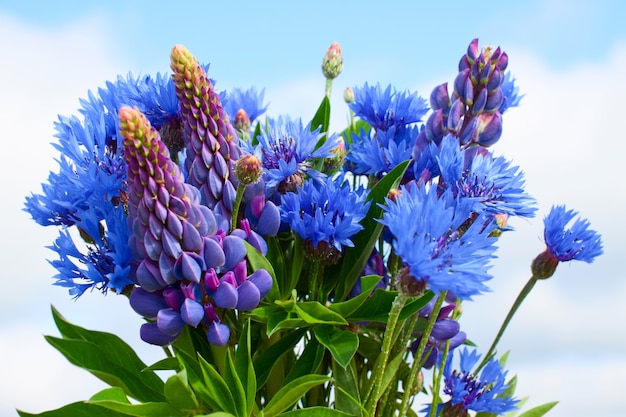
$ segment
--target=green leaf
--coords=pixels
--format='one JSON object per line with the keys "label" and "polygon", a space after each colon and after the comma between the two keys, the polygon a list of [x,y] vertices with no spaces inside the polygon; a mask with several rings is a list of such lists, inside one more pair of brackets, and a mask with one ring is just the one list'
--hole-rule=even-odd
{"label": "green leaf", "polygon": [[382,278],[381,276],[375,275],[369,275],[361,278],[362,292],[357,296],[345,301],[330,304],[328,308],[333,311],[339,314],[343,317],[347,317],[363,304],[369,296],[371,292]]}
{"label": "green leaf", "polygon": [[[311,121],[311,132],[321,127],[320,131],[323,133],[328,131],[330,123],[330,113],[331,115],[330,101],[327,96],[324,96],[321,103]],[[315,148],[316,149],[323,145],[324,141],[320,140],[317,144]]]}
{"label": "green leaf", "polygon": [[158,361],[144,369],[144,371],[166,370],[177,371],[177,372],[181,370],[180,363],[176,357],[168,357]]}
{"label": "green leaf", "polygon": [[230,349],[226,351],[226,356],[224,372],[224,380],[229,388],[233,398],[236,409],[236,415],[242,417],[246,417],[250,414],[247,410],[247,396],[241,381],[236,370]]}
{"label": "green leaf", "polygon": [[197,356],[202,370],[205,385],[208,393],[216,407],[211,407],[219,411],[225,411],[237,415],[237,408],[234,399],[228,386],[222,377],[217,371],[214,366],[206,361],[202,356]]}
{"label": "green leaf", "polygon": [[106,388],[93,395],[90,399],[91,402],[109,400],[124,403],[130,403],[123,389],[116,387],[109,387],[111,388]]}
{"label": "green leaf", "polygon": [[307,330],[308,329],[302,328],[288,333],[266,349],[258,356],[254,359],[254,369],[256,370],[257,378],[257,389],[261,388],[266,383],[272,368],[277,363],[279,358],[287,352],[293,351],[293,349]]}
{"label": "green leaf", "polygon": [[267,301],[273,301],[279,298],[280,290],[277,282],[275,273],[271,263],[258,250],[248,243],[249,242],[243,241],[246,246],[247,254],[247,258],[253,270],[264,269],[271,275],[273,282],[272,287],[266,297]]}
{"label": "green leaf", "polygon": [[256,124],[252,137],[250,139],[250,144],[254,146],[258,144],[258,136],[261,136],[261,124],[260,122]]}
{"label": "green leaf", "polygon": [[241,334],[235,356],[235,366],[237,374],[246,394],[246,402],[247,412],[246,416],[250,414],[250,411],[255,407],[256,389],[256,377],[254,368],[251,357],[250,348],[251,341],[250,328],[250,322],[247,321]]}
{"label": "green leaf", "polygon": [[308,324],[324,324],[347,325],[347,321],[339,314],[333,311],[316,301],[307,301],[305,302],[299,302],[295,304],[295,308],[298,315],[301,318]]}
{"label": "green leaf", "polygon": [[[146,370],[147,366],[138,356],[131,347],[116,335],[104,332],[88,330],[69,322],[52,306],[53,319],[65,342],[56,342],[61,339],[54,338],[47,340],[63,353],[70,362],[91,372],[99,378],[103,377],[114,380],[119,379],[128,383],[128,387],[133,392],[126,392],[131,396],[141,401],[164,401],[163,392],[164,383],[158,375],[152,371]],[[89,350],[92,345],[96,346],[96,350],[92,352],[77,352],[81,345]],[[70,349],[64,352],[60,348]],[[101,358],[94,358],[100,354]]]}
{"label": "green leaf", "polygon": [[165,396],[168,402],[177,408],[183,410],[194,410],[198,408],[198,404],[194,395],[187,382],[186,371],[183,371],[177,374],[170,376],[166,382],[164,390]]}
{"label": "green leaf", "polygon": [[337,296],[336,300],[341,301],[348,295],[362,271],[368,260],[382,230],[383,225],[375,220],[381,218],[383,210],[377,204],[383,204],[388,194],[389,190],[398,186],[403,175],[410,161],[405,161],[384,176],[368,193],[367,200],[372,202],[367,215],[361,222],[364,228],[352,238],[355,247],[347,248],[342,258],[341,266],[338,275],[340,278],[336,291]]}
{"label": "green leaf", "polygon": [[279,297],[283,298],[287,297],[290,291],[286,282],[286,262],[288,261],[289,257],[284,246],[285,243],[277,236],[276,237],[267,238],[267,243],[268,249],[265,257],[272,267],[274,271]]}
{"label": "green leaf", "polygon": [[351,331],[339,329],[333,326],[327,325],[319,325],[313,328],[317,340],[329,350],[335,360],[339,364],[345,369],[358,349],[359,341],[358,336]]}
{"label": "green leaf", "polygon": [[185,350],[177,350],[176,355],[187,373],[188,384],[193,388],[196,398],[212,409],[218,409],[219,405],[213,398],[212,394],[205,383],[204,376],[196,355],[195,352],[192,357]]}
{"label": "green leaf", "polygon": [[290,293],[296,286],[299,280],[302,270],[304,262],[304,252],[303,243],[302,239],[297,235],[293,241],[293,249],[291,255],[291,279],[289,284],[285,295]]}
{"label": "green leaf", "polygon": [[332,371],[335,379],[334,383],[335,389],[335,406],[338,410],[343,411],[355,416],[360,416],[364,410],[361,404],[362,403],[359,390],[358,381],[358,377],[354,361],[352,359],[350,363],[344,370],[336,361],[332,360]]}
{"label": "green leaf", "polygon": [[284,310],[276,310],[269,316],[267,324],[267,336],[270,337],[275,333],[280,330],[285,329],[292,329],[304,327],[306,326],[306,322],[302,319],[298,318],[291,318],[290,313]]}
{"label": "green leaf", "polygon": [[[392,304],[397,295],[397,291],[381,290],[375,292],[356,310],[346,318],[351,322],[371,321],[382,322],[386,322]],[[431,291],[428,291],[421,296],[409,299],[400,314],[399,320],[405,319],[422,308],[432,299],[434,295]]]}
{"label": "green leaf", "polygon": [[[90,402],[90,404],[96,405],[105,409],[112,410],[127,416],[146,417],[182,417],[187,415],[168,403],[162,402],[149,402],[138,404],[130,404],[107,400],[107,401]],[[67,414],[72,416],[74,414]]]}
{"label": "green leaf", "polygon": [[286,417],[343,417],[352,416],[352,414],[348,414],[341,411],[324,407],[307,407],[309,408],[300,409],[287,412],[281,414],[281,416]]}
{"label": "green leaf", "polygon": [[[86,340],[72,339],[63,339],[50,336],[44,336],[49,343],[63,354],[70,362],[88,371],[109,385],[122,388],[127,395],[140,401],[145,402],[164,399],[162,392],[147,386],[142,378],[141,372],[123,366],[111,360],[108,351],[102,351],[101,346]],[[144,364],[141,369],[145,368]]]}
{"label": "green leaf", "polygon": [[313,387],[322,384],[331,380],[331,378],[323,375],[307,375],[296,379],[285,385],[278,391],[263,410],[263,417],[274,417],[292,406]]}
{"label": "green leaf", "polygon": [[543,404],[526,411],[520,415],[518,416],[521,417],[540,417],[544,415],[549,412],[552,408],[558,404],[558,401],[553,401],[555,402],[551,402]]}
{"label": "green leaf", "polygon": [[85,402],[75,402],[54,410],[46,411],[39,414],[33,414],[18,410],[17,410],[19,417],[69,417],[67,416],[76,417],[125,417],[129,416],[126,414]]}
{"label": "green leaf", "polygon": [[306,375],[315,373],[324,358],[325,349],[315,338],[311,338],[306,344],[303,352],[295,363],[283,383],[287,383],[299,377]]}

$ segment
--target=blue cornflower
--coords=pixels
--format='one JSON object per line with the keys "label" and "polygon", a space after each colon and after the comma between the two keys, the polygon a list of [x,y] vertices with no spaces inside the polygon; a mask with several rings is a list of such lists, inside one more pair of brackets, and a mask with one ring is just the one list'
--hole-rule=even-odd
{"label": "blue cornflower", "polygon": [[519,88],[515,84],[516,79],[511,76],[510,72],[507,71],[504,75],[504,78],[501,87],[503,97],[503,101],[498,110],[502,114],[508,109],[512,107],[517,107],[525,94],[519,95]]}
{"label": "blue cornflower", "polygon": [[[503,213],[509,216],[534,217],[536,209],[534,199],[524,191],[524,174],[517,166],[513,166],[503,157],[494,157],[486,148],[474,147],[464,150],[460,148],[458,139],[451,135],[447,135],[442,141],[438,150],[431,150],[431,154],[436,154],[435,158],[438,163],[442,181],[440,187],[452,190],[455,196],[461,198],[468,198],[475,201],[474,211],[485,211],[493,215]],[[437,147],[434,143],[430,143],[431,148]]]}
{"label": "blue cornflower", "polygon": [[366,83],[362,88],[354,87],[354,102],[349,104],[350,109],[358,116],[371,125],[374,129],[386,131],[393,126],[397,130],[403,129],[406,125],[420,121],[422,117],[428,112],[428,106],[426,100],[416,94],[408,92],[398,92],[389,85],[383,92],[379,84],[371,87]]}
{"label": "blue cornflower", "polygon": [[367,213],[370,203],[365,201],[366,193],[363,187],[355,191],[351,190],[349,185],[341,176],[336,179],[329,177],[323,182],[311,180],[306,181],[303,186],[298,188],[297,193],[289,192],[281,196],[281,203],[280,207],[281,219],[288,224],[305,242],[310,242],[315,250],[321,241],[326,243],[328,247],[334,247],[337,251],[341,251],[343,246],[354,247],[351,237],[364,228],[359,223]]}
{"label": "blue cornflower", "polygon": [[335,134],[328,136],[325,142],[319,148],[315,149],[316,145],[324,134],[320,132],[321,127],[311,131],[310,123],[304,127],[300,119],[293,121],[288,118],[276,120],[270,120],[267,130],[261,129],[262,135],[257,137],[259,144],[254,151],[261,159],[264,170],[263,178],[267,189],[272,190],[276,189],[280,192],[293,191],[304,183],[304,175],[315,178],[321,178],[322,174],[312,168],[312,160],[316,158],[327,158],[333,156],[332,151],[338,144],[339,136]]}
{"label": "blue cornflower", "polygon": [[352,145],[346,158],[355,174],[372,174],[379,175],[390,171],[399,164],[411,158],[413,148],[413,144],[418,133],[418,129],[415,125],[397,132],[395,126],[391,126],[387,131],[379,130],[372,134],[361,131],[360,135],[353,135],[353,140]]}
{"label": "blue cornflower", "polygon": [[412,279],[425,284],[436,293],[443,291],[449,291],[462,300],[468,300],[473,296],[489,290],[484,282],[492,278],[487,272],[490,267],[489,262],[495,250],[495,238],[489,236],[495,227],[494,222],[485,215],[472,212],[472,200],[455,198],[449,189],[439,196],[436,187],[419,187],[412,182],[400,189],[395,201],[387,199],[383,219],[379,221],[387,227],[393,236],[393,249],[408,268]]}
{"label": "blue cornflower", "polygon": [[472,370],[480,358],[476,350],[470,351],[466,348],[460,351],[460,370],[452,370],[452,357],[449,358],[444,367],[444,393],[451,397],[449,401],[438,406],[437,415],[466,415],[467,411],[473,411],[500,415],[517,409],[518,400],[510,396],[503,396],[508,387],[506,380],[507,371],[505,371],[496,359],[490,360],[479,375],[474,375]]}
{"label": "blue cornflower", "polygon": [[238,111],[243,109],[252,123],[267,110],[268,104],[264,104],[264,90],[258,92],[254,86],[246,90],[243,90],[239,88],[235,88],[229,91],[224,91],[220,93],[220,99],[224,109],[232,120],[234,119]]}
{"label": "blue cornflower", "polygon": [[590,222],[586,219],[576,219],[571,226],[571,228],[567,228],[568,225],[579,213],[573,210],[567,210],[563,204],[557,206],[553,206],[549,214],[544,218],[544,236],[547,247],[549,251],[559,262],[563,262],[573,260],[580,260],[589,263],[593,262],[595,258],[603,253],[601,237],[596,231],[589,229]]}

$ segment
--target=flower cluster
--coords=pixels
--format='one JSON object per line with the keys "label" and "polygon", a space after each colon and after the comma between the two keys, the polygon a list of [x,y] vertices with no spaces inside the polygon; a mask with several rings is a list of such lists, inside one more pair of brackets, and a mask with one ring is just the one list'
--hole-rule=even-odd
{"label": "flower cluster", "polygon": [[[203,65],[181,44],[171,50],[169,75],[119,78],[81,102],[80,117],[60,117],[56,125],[59,172],[51,173],[42,193],[26,198],[26,209],[39,224],[61,228],[51,248],[59,257],[51,262],[58,272],[55,280],[76,298],[92,288],[127,295],[132,309],[147,320],[138,331],[145,342],[162,346],[173,356],[150,367],[117,352],[130,349],[115,338],[81,330],[55,316],[65,341],[58,350],[118,389],[62,410],[79,415],[103,408],[130,415],[145,415],[147,402],[157,415],[227,415],[239,417],[287,415],[344,415],[383,416],[406,415],[424,389],[424,372],[432,372],[433,382],[426,412],[429,416],[467,416],[472,412],[502,415],[518,407],[510,380],[495,356],[499,337],[536,281],[552,276],[558,263],[576,259],[591,262],[602,253],[601,237],[565,206],[555,206],[544,221],[546,250],[532,262],[533,276],[516,301],[481,364],[479,353],[458,347],[472,344],[470,330],[460,328],[463,306],[489,290],[490,270],[502,234],[514,230],[507,225],[511,217],[534,218],[536,202],[526,191],[523,171],[490,148],[502,137],[502,115],[522,99],[508,70],[508,55],[499,48],[479,47],[475,38],[461,59],[451,95],[446,82],[434,88],[428,101],[415,93],[370,84],[345,90],[351,122],[341,134],[329,132],[331,86],[344,67],[341,46],[333,42],[321,64],[327,87],[319,108],[310,123],[284,116],[258,120],[268,108],[255,88],[217,92]],[[112,344],[102,351],[102,369],[74,353],[91,337]],[[151,369],[165,369],[175,373],[164,383]],[[460,356],[460,368],[453,370],[453,357]]]}

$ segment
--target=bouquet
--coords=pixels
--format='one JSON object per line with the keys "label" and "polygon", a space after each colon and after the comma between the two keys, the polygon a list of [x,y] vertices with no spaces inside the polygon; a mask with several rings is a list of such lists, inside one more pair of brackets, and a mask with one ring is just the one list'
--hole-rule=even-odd
{"label": "bouquet", "polygon": [[[94,289],[127,297],[131,308],[146,320],[138,331],[144,342],[164,347],[164,359],[148,366],[120,337],[75,326],[53,308],[53,317],[61,335],[45,338],[70,361],[111,385],[88,399],[37,415],[270,417],[277,416],[492,416],[518,413],[524,401],[515,395],[516,379],[505,370],[506,354],[498,356],[497,343],[517,310],[537,282],[552,276],[559,263],[577,259],[590,263],[603,252],[600,236],[573,210],[557,205],[544,217],[546,249],[531,262],[531,275],[488,349],[480,351],[460,325],[462,310],[489,288],[490,268],[501,234],[513,232],[507,221],[512,217],[534,218],[536,201],[524,190],[524,172],[490,149],[502,137],[503,115],[522,99],[508,70],[508,55],[498,47],[480,47],[476,38],[461,57],[456,80],[435,87],[427,100],[414,93],[369,84],[344,91],[350,121],[342,133],[329,132],[332,84],[343,68],[340,44],[332,43],[321,62],[327,86],[318,110],[308,123],[288,117],[262,119],[267,107],[256,88],[217,92],[205,66],[181,44],[171,49],[171,74],[119,78],[81,102],[80,116],[60,117],[56,124],[59,171],[51,173],[40,194],[26,198],[26,209],[38,224],[60,228],[53,246],[56,285],[66,287],[75,299]],[[548,403],[519,414],[527,417],[545,414],[557,403]]]}

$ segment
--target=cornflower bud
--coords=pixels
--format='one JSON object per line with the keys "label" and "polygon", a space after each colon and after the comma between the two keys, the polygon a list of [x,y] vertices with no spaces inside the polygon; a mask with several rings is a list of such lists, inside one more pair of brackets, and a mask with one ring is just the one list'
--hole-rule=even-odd
{"label": "cornflower bud", "polygon": [[350,87],[346,87],[346,88],[344,91],[344,101],[349,104],[355,102],[354,92],[352,88]]}
{"label": "cornflower bud", "polygon": [[251,121],[248,115],[244,109],[239,109],[236,114],[233,123],[234,127],[238,133],[240,138],[245,141],[249,139],[249,132],[251,128]]}
{"label": "cornflower bud", "polygon": [[343,61],[341,49],[339,43],[333,42],[328,49],[325,54],[322,65],[322,71],[326,79],[335,79],[341,73],[343,65]]}
{"label": "cornflower bud", "polygon": [[259,181],[260,178],[263,171],[261,162],[259,158],[252,154],[247,154],[238,159],[235,165],[235,171],[238,181],[245,185],[253,184]]}

